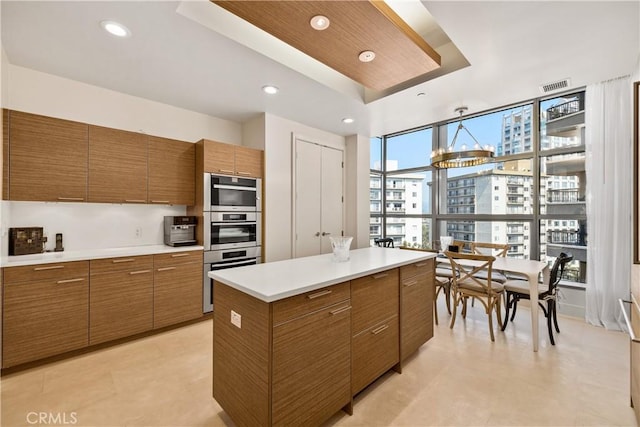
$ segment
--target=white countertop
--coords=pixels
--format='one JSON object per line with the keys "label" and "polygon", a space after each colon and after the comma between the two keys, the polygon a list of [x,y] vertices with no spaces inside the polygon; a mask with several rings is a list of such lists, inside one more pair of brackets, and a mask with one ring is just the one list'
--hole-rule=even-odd
{"label": "white countertop", "polygon": [[146,246],[139,246],[101,249],[90,249],[74,251],[50,252],[26,255],[10,256],[0,258],[0,267],[9,267],[63,262],[76,261],[95,259],[128,256],[135,256],[178,252],[187,251],[204,250],[203,246],[188,246],[174,247],[163,245],[148,245]]}
{"label": "white countertop", "polygon": [[333,254],[327,254],[214,271],[207,273],[210,277],[240,291],[266,302],[271,302],[356,278],[435,257],[435,253],[397,249],[393,248],[370,247],[350,251],[350,260],[346,262],[336,262],[332,261]]}

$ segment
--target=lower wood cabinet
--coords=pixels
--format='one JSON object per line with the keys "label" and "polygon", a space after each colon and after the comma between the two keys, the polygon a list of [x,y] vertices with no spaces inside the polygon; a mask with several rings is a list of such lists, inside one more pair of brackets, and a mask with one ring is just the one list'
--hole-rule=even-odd
{"label": "lower wood cabinet", "polygon": [[398,317],[396,315],[392,317],[372,326],[356,335],[352,339],[352,371],[351,388],[354,395],[362,390],[371,383],[398,363],[399,359],[399,346]]}
{"label": "lower wood cabinet", "polygon": [[424,261],[400,268],[400,355],[402,361],[417,350],[420,346],[433,337],[434,267],[433,259]]}
{"label": "lower wood cabinet", "polygon": [[169,254],[154,255],[153,292],[153,328],[159,328],[202,317],[203,251],[190,251]]}
{"label": "lower wood cabinet", "polygon": [[2,367],[5,368],[88,346],[89,290],[89,261],[74,262],[20,267],[9,267],[4,269],[3,306]]}
{"label": "lower wood cabinet", "polygon": [[342,302],[300,317],[273,328],[272,421],[273,425],[289,426],[296,425],[319,425],[351,401],[350,374],[350,334],[351,314],[349,300]]}
{"label": "lower wood cabinet", "polygon": [[96,260],[91,260],[90,315],[89,343],[92,345],[132,335],[152,329],[153,323],[153,256],[148,256],[113,258]]}
{"label": "lower wood cabinet", "polygon": [[2,303],[0,307],[2,330],[2,369],[93,345],[202,317],[203,251],[183,251],[173,253],[12,267],[0,269]]}

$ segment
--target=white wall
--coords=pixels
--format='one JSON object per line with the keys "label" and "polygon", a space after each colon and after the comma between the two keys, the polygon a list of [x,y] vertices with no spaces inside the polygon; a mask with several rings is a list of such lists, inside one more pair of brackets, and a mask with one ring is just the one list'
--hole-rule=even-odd
{"label": "white wall", "polygon": [[206,138],[233,144],[242,144],[242,129],[240,124],[199,113],[98,87],[25,68],[9,64],[3,71],[8,73],[7,94],[4,104],[5,108],[110,127],[153,135],[193,142]]}
{"label": "white wall", "polygon": [[269,114],[265,114],[265,174],[267,178],[264,182],[265,192],[265,261],[273,261],[292,258],[291,240],[292,236],[292,135],[296,135],[309,141],[344,150],[345,146],[345,137],[333,134]]}
{"label": "white wall", "polygon": [[369,223],[370,208],[369,203],[370,140],[366,137],[361,135],[353,135],[346,138],[346,157],[345,161],[346,175],[346,189],[345,193],[346,215],[345,234],[353,237],[352,248],[361,248],[370,246]]}

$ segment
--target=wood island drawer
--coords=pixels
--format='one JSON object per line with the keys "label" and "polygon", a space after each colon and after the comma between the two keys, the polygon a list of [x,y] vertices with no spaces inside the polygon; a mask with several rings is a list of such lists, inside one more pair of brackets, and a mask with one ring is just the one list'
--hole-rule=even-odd
{"label": "wood island drawer", "polygon": [[91,260],[90,265],[90,272],[91,276],[103,273],[111,273],[120,271],[131,270],[135,271],[140,270],[153,269],[153,255],[148,255],[144,256],[137,256],[125,257],[111,258]]}
{"label": "wood island drawer", "polygon": [[352,338],[352,394],[354,395],[359,392],[372,382],[399,362],[399,344],[398,317],[394,316],[379,323],[371,327]]}
{"label": "wood island drawer", "polygon": [[392,269],[351,281],[351,296],[353,309],[352,316],[352,330],[354,335],[378,323],[383,320],[398,314],[399,308],[399,292],[398,269]]}
{"label": "wood island drawer", "polygon": [[276,326],[279,324],[337,303],[350,299],[350,281],[319,289],[277,301],[272,304],[273,316],[273,325]]}
{"label": "wood island drawer", "polygon": [[413,277],[419,274],[427,272],[433,273],[434,269],[434,259],[429,259],[427,260],[421,261],[413,264],[400,267],[400,274],[401,280],[407,278]]}
{"label": "wood island drawer", "polygon": [[154,268],[160,268],[168,266],[172,266],[180,264],[192,263],[196,262],[202,264],[203,262],[203,251],[199,250],[195,251],[187,251],[172,253],[157,254],[153,256],[154,264]]}
{"label": "wood island drawer", "polygon": [[5,284],[9,284],[30,281],[28,282],[52,279],[59,280],[85,276],[89,273],[89,261],[76,261],[70,262],[43,264],[15,267],[8,267],[4,269],[4,280]]}

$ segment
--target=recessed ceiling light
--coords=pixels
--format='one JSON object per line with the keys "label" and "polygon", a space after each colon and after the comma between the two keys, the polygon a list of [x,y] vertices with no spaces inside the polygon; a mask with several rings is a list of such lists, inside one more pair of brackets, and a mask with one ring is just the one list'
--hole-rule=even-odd
{"label": "recessed ceiling light", "polygon": [[130,30],[126,27],[118,22],[105,20],[100,23],[103,28],[104,29],[111,34],[120,37],[127,37],[131,35]]}
{"label": "recessed ceiling light", "polygon": [[328,17],[321,15],[316,15],[311,18],[310,23],[311,27],[316,30],[320,31],[324,30],[328,28],[330,24],[330,21]]}
{"label": "recessed ceiling light", "polygon": [[348,124],[355,122],[353,118],[343,118],[342,121],[343,123]]}
{"label": "recessed ceiling light", "polygon": [[369,62],[373,61],[375,57],[375,53],[372,51],[364,51],[359,54],[359,60],[362,62]]}
{"label": "recessed ceiling light", "polygon": [[263,91],[268,94],[276,94],[279,90],[276,86],[270,85],[266,85],[262,87],[262,89]]}

